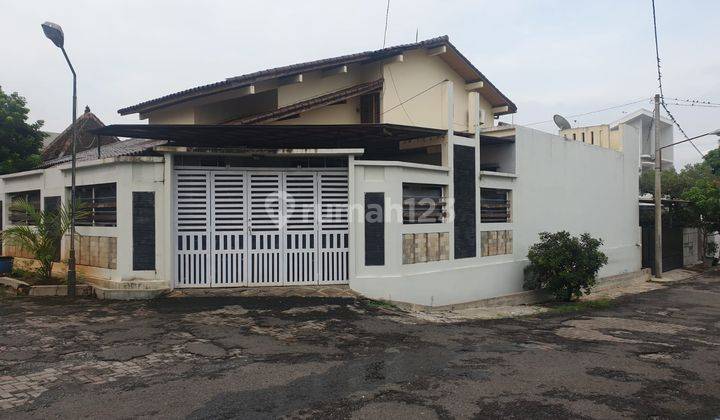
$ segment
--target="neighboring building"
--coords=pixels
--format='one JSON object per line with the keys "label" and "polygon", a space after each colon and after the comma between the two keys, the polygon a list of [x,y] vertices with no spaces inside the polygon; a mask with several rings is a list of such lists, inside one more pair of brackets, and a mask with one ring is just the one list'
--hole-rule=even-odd
{"label": "neighboring building", "polygon": [[611,130],[609,124],[603,124],[601,125],[589,126],[566,129],[559,132],[560,135],[567,139],[580,141],[587,144],[596,145],[618,151],[622,151],[622,144],[620,134],[618,130]]}
{"label": "neighboring building", "polygon": [[[120,140],[113,136],[98,136],[90,131],[106,126],[96,115],[91,112],[89,107],[86,106],[84,113],[77,118],[74,125],[77,129],[76,154],[92,148],[97,149],[99,143],[103,145],[114,143]],[[71,125],[61,133],[53,136],[47,135],[46,140],[52,138],[52,140],[44,143],[41,156],[44,162],[70,155],[72,152],[72,147],[73,125]]]}
{"label": "neighboring building", "polygon": [[[559,131],[559,134],[565,138],[612,149],[622,152],[622,130],[624,126],[631,126],[636,130],[640,147],[641,167],[645,170],[654,168],[655,154],[655,132],[653,112],[644,109],[640,109],[610,124],[597,125],[571,128]],[[673,143],[673,122],[661,116],[660,121],[660,147]],[[662,169],[670,169],[674,167],[674,158],[673,147],[662,150]]]}
{"label": "neighboring building", "polygon": [[44,139],[43,137],[43,141],[42,148],[44,149],[49,145],[58,137],[60,133],[50,132],[43,132],[45,135]]}
{"label": "neighboring building", "polygon": [[[105,288],[175,288],[344,284],[367,296],[426,305],[447,305],[521,292],[527,251],[542,231],[588,232],[603,239],[609,262],[601,271],[601,277],[637,272],[640,268],[637,194],[639,137],[634,127],[623,129],[618,150],[583,144],[520,126],[494,126],[495,116],[516,112],[516,106],[456,49],[445,36],[421,42],[266,70],[175,93],[119,110],[124,115],[136,113],[150,124],[112,125],[92,131],[98,135],[134,138],[106,145],[80,153],[77,178],[81,197],[94,211],[79,229],[78,259],[83,277]],[[0,177],[0,198],[7,204],[17,197],[31,197],[40,205],[68,201],[69,156],[47,161],[42,169]],[[2,222],[21,220],[4,208]]]}

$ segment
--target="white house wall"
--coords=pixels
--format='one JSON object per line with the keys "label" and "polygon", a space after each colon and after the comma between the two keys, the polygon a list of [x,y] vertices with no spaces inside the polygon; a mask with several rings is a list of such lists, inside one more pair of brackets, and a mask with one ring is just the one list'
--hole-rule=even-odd
{"label": "white house wall", "polygon": [[[110,159],[79,164],[76,177],[76,186],[110,183],[116,183],[117,225],[112,227],[77,226],[78,235],[106,237],[113,237],[117,239],[116,269],[109,269],[92,267],[80,268],[80,272],[114,281],[121,281],[137,279],[156,280],[167,280],[165,274],[164,260],[169,254],[162,240],[169,225],[162,216],[167,202],[164,193],[163,183],[164,175],[162,158],[120,158],[120,160]],[[132,193],[140,191],[155,192],[156,270],[150,271],[132,271]],[[3,226],[9,226],[9,193],[31,190],[40,190],[42,206],[46,197],[59,195],[64,206],[69,203],[69,188],[71,184],[71,173],[68,165],[43,170],[31,171],[32,175],[3,177],[0,183],[0,196],[3,202]],[[61,255],[65,255],[69,242],[63,241]]]}
{"label": "white house wall", "polygon": [[[439,56],[430,56],[424,48],[403,53],[401,61],[391,59],[364,64],[349,64],[346,72],[329,75],[320,71],[302,73],[302,82],[284,81],[267,81],[256,83],[252,95],[241,89],[185,102],[160,110],[147,113],[150,124],[212,124],[224,122],[232,118],[233,114],[237,117],[279,108],[363,83],[383,78],[384,82],[381,103],[381,122],[435,128],[448,128],[447,83],[439,83],[446,79],[453,82],[455,93],[453,97],[454,109],[453,130],[474,132],[474,126],[481,117],[482,127],[492,127],[494,121],[491,104],[481,95],[464,91],[466,81]],[[356,98],[343,103],[304,113],[298,118],[272,123],[277,124],[335,124],[359,122],[359,100]],[[260,96],[275,90],[274,103],[269,103]],[[469,99],[470,95],[479,96],[479,109],[474,109]],[[468,110],[481,115],[468,117]],[[428,88],[437,84],[432,89],[420,94]]]}
{"label": "white house wall", "polygon": [[[599,272],[600,278],[640,270],[640,234],[637,199],[638,175],[637,135],[632,129],[624,131],[625,153],[590,145],[518,126],[516,133],[517,174],[482,175],[478,187],[506,188],[512,190],[512,223],[479,223],[477,257],[464,259],[403,265],[401,235],[412,230],[431,232],[452,231],[452,224],[403,225],[394,220],[385,224],[385,266],[364,267],[364,240],[362,223],[355,222],[354,258],[356,263],[356,276],[351,278],[350,287],[370,297],[432,306],[453,304],[494,297],[522,291],[523,269],[527,263],[527,250],[537,241],[539,232],[567,230],[576,235],[587,232],[604,240],[603,251],[609,256],[609,263]],[[356,162],[354,173],[354,202],[362,203],[365,192],[384,192],[386,207],[401,198],[403,182],[419,182],[438,183],[449,182],[449,178],[438,169],[401,168],[389,163],[385,167]],[[511,230],[513,234],[513,254],[481,257],[481,231]]]}
{"label": "white house wall", "polygon": [[[453,96],[454,107],[453,130],[474,132],[474,127],[468,127],[468,94],[464,89],[466,81],[438,56],[430,56],[423,49],[405,52],[402,62],[387,62],[383,69],[384,85],[382,103],[383,116],[381,122],[435,128],[448,128],[446,84],[440,82],[446,79],[453,82],[455,92]],[[483,125],[490,128],[493,124],[492,106],[480,95],[480,105],[484,118]],[[436,86],[424,93],[420,93],[436,84]],[[403,106],[397,106],[403,101]]]}

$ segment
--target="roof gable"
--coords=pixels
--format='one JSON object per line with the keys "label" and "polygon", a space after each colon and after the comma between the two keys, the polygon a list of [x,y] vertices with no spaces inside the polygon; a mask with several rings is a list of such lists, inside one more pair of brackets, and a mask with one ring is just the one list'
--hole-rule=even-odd
{"label": "roof gable", "polygon": [[[86,107],[85,112],[76,119],[75,124],[69,126],[44,148],[41,155],[43,161],[48,161],[72,154],[72,148],[73,126],[77,127],[77,133],[76,152],[78,153],[97,146],[96,136],[89,131],[106,126],[101,120]],[[100,145],[110,144],[120,141],[116,137],[110,136],[100,136]]]}
{"label": "roof gable", "polygon": [[357,63],[367,63],[393,57],[405,51],[423,48],[428,49],[445,46],[448,52],[441,55],[449,65],[469,83],[482,82],[487,85],[482,92],[494,106],[508,106],[509,112],[514,112],[518,109],[515,104],[501,92],[464,56],[450,42],[448,36],[442,36],[437,38],[370,51],[312,61],[260,71],[226,79],[222,81],[185,90],[167,95],[118,110],[121,115],[126,115],[136,113],[145,113],[171,106],[184,102],[241,88],[245,88],[259,82],[274,79],[297,75],[305,72],[327,70],[339,66]]}

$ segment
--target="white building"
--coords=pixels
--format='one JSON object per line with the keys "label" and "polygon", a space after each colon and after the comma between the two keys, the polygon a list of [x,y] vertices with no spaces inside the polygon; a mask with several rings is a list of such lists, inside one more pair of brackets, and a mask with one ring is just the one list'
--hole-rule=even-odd
{"label": "white building", "polygon": [[[659,147],[666,146],[673,143],[674,133],[674,127],[672,121],[666,118],[661,116],[659,124],[660,130],[660,144],[656,146],[654,118],[653,112],[645,109],[640,109],[610,124],[610,130],[621,130],[625,126],[633,127],[637,133],[640,146],[640,157],[643,170],[654,168],[655,162],[655,151]],[[673,147],[662,149],[662,169],[670,169],[674,167],[674,154]]]}
{"label": "white building", "polygon": [[[577,142],[523,127],[493,126],[495,116],[515,112],[515,106],[444,37],[426,41],[259,72],[184,91],[120,110],[122,114],[136,113],[150,121],[147,125],[113,125],[93,131],[98,135],[136,138],[80,153],[77,182],[82,196],[95,210],[79,229],[78,260],[81,276],[105,289],[219,287],[345,284],[369,297],[434,306],[467,302],[521,291],[527,251],[542,231],[587,232],[604,240],[609,262],[601,271],[601,277],[638,272],[640,263],[637,191],[639,155],[638,129],[623,122],[622,151]],[[23,220],[7,210],[12,200],[25,196],[45,207],[69,200],[69,158],[64,156],[45,163],[46,168],[1,177],[2,224]],[[5,246],[5,253],[20,253]]]}
{"label": "white building", "polygon": [[[567,139],[604,147],[619,151],[623,151],[623,144],[622,139],[624,135],[623,130],[627,127],[632,127],[638,138],[641,166],[643,170],[654,169],[655,152],[656,148],[654,117],[652,112],[645,109],[641,109],[627,115],[613,123],[561,129],[558,134]],[[660,143],[659,147],[666,146],[673,143],[673,122],[661,116],[659,124],[660,130]],[[673,148],[670,147],[662,150],[662,168],[665,170],[673,168],[673,159],[674,155]]]}

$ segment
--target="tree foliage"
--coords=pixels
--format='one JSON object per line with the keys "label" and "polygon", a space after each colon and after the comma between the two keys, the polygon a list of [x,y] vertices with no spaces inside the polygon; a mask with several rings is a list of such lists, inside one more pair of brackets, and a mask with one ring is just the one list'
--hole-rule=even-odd
{"label": "tree foliage", "polygon": [[34,168],[41,162],[40,152],[45,134],[40,131],[44,121],[37,121],[33,123],[27,123],[29,111],[25,99],[17,93],[7,94],[0,88],[0,175],[15,172],[29,170]]}
{"label": "tree foliage", "polygon": [[608,257],[598,249],[603,244],[602,240],[591,237],[588,233],[584,233],[578,238],[565,231],[554,233],[543,232],[539,235],[540,241],[532,246],[527,254],[531,264],[526,267],[525,289],[545,289],[552,293],[558,301],[570,301],[590,292],[596,281],[596,277],[600,268],[607,263]]}
{"label": "tree foliage", "polygon": [[[676,172],[674,168],[669,170],[665,170],[661,172],[661,184],[663,196],[675,199],[680,199],[687,190],[693,186],[698,180],[705,179],[709,176],[712,176],[708,166],[702,163],[686,165],[680,172]],[[640,194],[654,194],[654,170],[643,171],[640,176]]]}
{"label": "tree foliage", "polygon": [[[670,215],[686,226],[694,226],[699,228],[705,233],[720,231],[720,147],[707,153],[702,162],[686,166],[678,173],[674,169],[663,171],[661,175],[662,194],[666,197],[688,201],[689,205],[672,206]],[[640,193],[654,193],[654,171],[646,171],[641,174],[640,181]]]}

